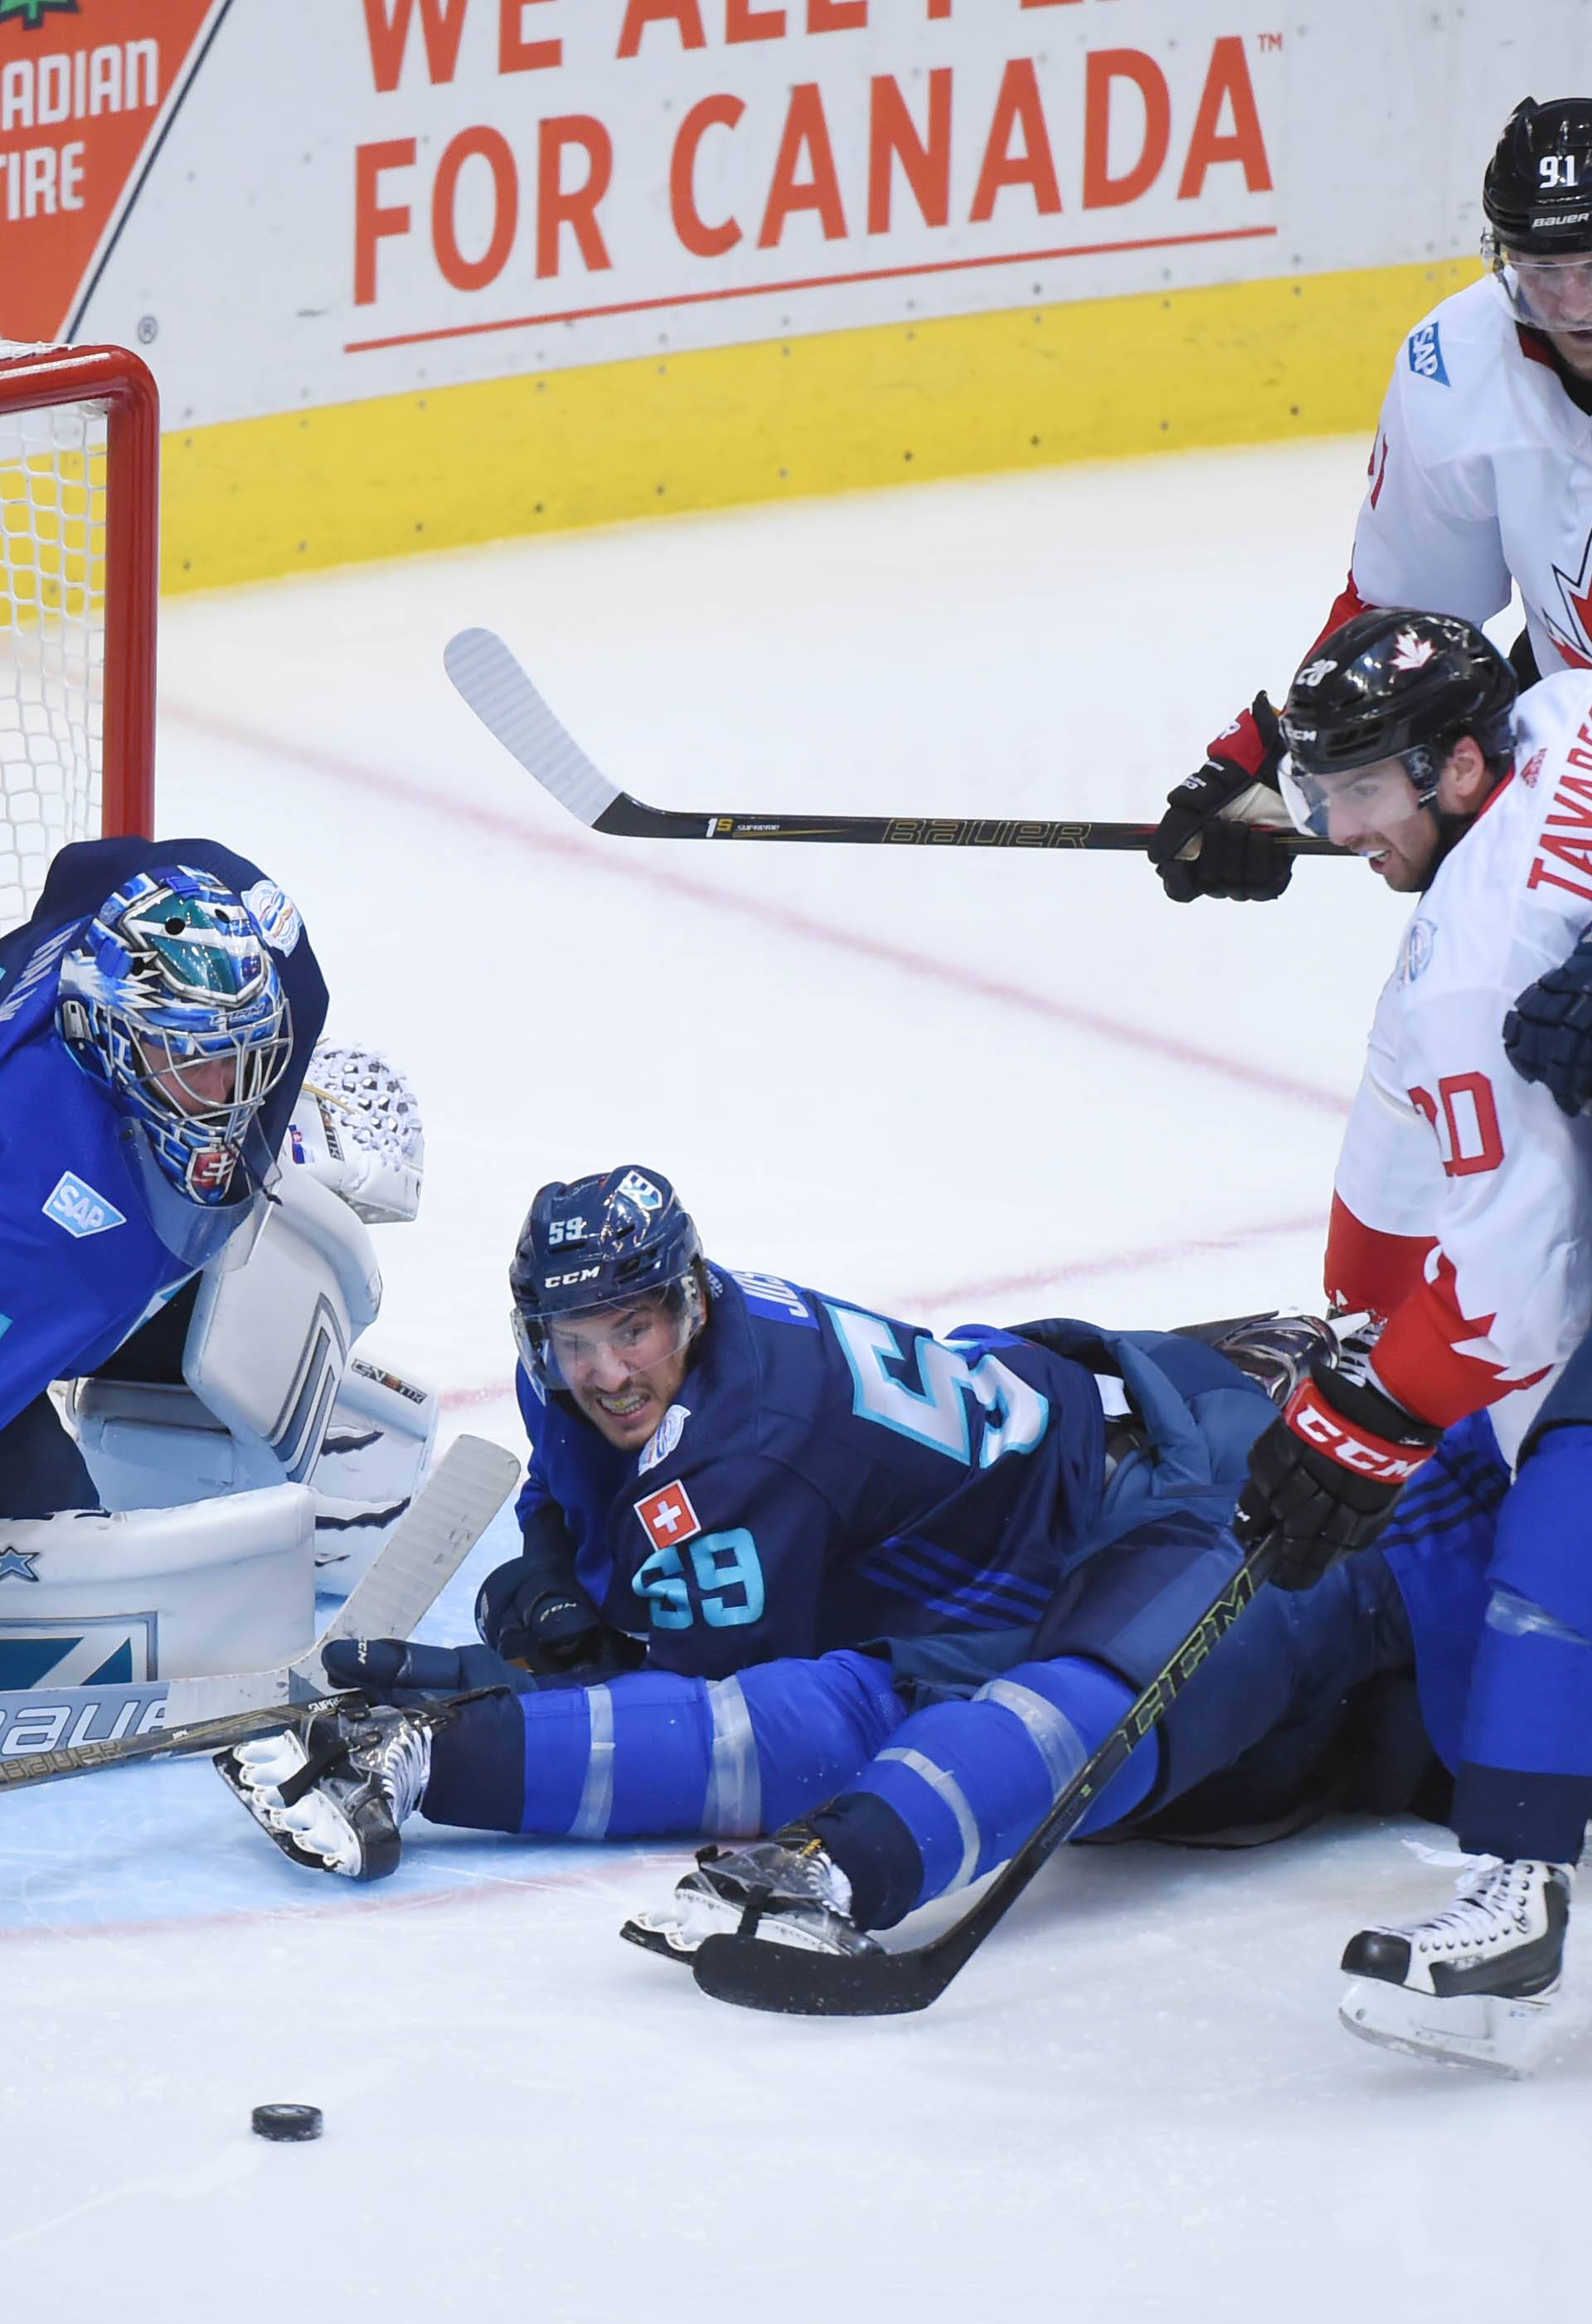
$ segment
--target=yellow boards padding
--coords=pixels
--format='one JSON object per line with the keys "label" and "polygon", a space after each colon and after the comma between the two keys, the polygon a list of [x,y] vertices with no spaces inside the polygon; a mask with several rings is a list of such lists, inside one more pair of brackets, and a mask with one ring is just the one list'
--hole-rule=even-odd
{"label": "yellow boards padding", "polygon": [[210,587],[409,552],[686,511],[1155,451],[1371,429],[1400,338],[1431,304],[1476,276],[1474,261],[1312,275],[887,326],[497,380],[176,433],[164,443],[163,586]]}

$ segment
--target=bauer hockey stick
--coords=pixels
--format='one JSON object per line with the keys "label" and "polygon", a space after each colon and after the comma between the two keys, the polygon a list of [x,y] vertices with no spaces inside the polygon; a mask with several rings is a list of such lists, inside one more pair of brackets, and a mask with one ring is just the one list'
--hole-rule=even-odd
{"label": "bauer hockey stick", "polygon": [[[526,771],[588,828],[608,835],[667,839],[714,839],[1054,850],[1145,851],[1157,826],[1119,822],[1017,818],[704,813],[652,807],[618,788],[591,760],[559,721],[504,642],[489,630],[474,628],[456,633],[444,650],[445,669],[465,704]],[[1280,829],[1272,835],[1296,854],[1343,854],[1327,841]]]}
{"label": "bauer hockey stick", "polygon": [[[486,1440],[466,1435],[457,1439],[436,1466],[378,1557],[315,1644],[294,1663],[259,1672],[104,1687],[43,1687],[0,1697],[0,1708],[11,1722],[0,1757],[0,1791],[54,1780],[156,1753],[216,1748],[298,1720],[327,1692],[322,1650],[334,1638],[410,1635],[501,1508],[520,1471],[517,1456]],[[111,1720],[112,1733],[82,1740],[98,1717]]]}
{"label": "bauer hockey stick", "polygon": [[947,1932],[919,1949],[852,1955],[819,1954],[751,1935],[717,1934],[705,1938],[690,1959],[697,1985],[714,1998],[782,2015],[869,2016],[914,2013],[932,2005],[965,1965],[1144,1738],[1158,1725],[1173,1702],[1272,1574],[1282,1544],[1275,1530],[1252,1551],[1167,1662],[1060,1795],[1026,1843],[998,1873],[981,1900]]}

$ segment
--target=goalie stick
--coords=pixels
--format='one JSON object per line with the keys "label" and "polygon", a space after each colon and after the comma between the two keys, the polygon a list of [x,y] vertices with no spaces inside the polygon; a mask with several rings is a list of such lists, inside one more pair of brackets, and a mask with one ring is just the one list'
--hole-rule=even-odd
{"label": "goalie stick", "polygon": [[[622,790],[599,770],[557,718],[504,642],[490,631],[474,627],[456,633],[444,650],[444,669],[465,704],[526,771],[587,827],[608,835],[665,839],[822,842],[842,844],[1130,852],[1146,850],[1157,827],[1150,824],[1034,818],[710,813],[654,808]],[[1281,828],[1272,834],[1295,854],[1341,856],[1344,852],[1326,841]]]}
{"label": "goalie stick", "polygon": [[[314,1645],[292,1663],[263,1671],[108,1688],[41,1689],[1,1698],[14,1720],[0,1755],[0,1791],[66,1778],[111,1764],[169,1752],[208,1749],[268,1731],[321,1707],[327,1683],[321,1652],[334,1638],[410,1635],[496,1515],[520,1474],[517,1456],[479,1437],[461,1436],[440,1460],[378,1557]],[[79,1727],[115,1701],[118,1706],[115,1728],[136,1716],[142,1729],[62,1745],[28,1741],[24,1722],[32,1716],[51,1720],[58,1735]]]}
{"label": "goalie stick", "polygon": [[716,1934],[705,1938],[690,1959],[697,1986],[715,1998],[768,2012],[810,2015],[874,2016],[917,2012],[932,2005],[965,1965],[1145,1737],[1157,1726],[1177,1696],[1267,1581],[1280,1552],[1280,1536],[1273,1532],[1256,1546],[1167,1662],[1062,1793],[1029,1839],[998,1874],[980,1902],[946,1932],[919,1949],[851,1955],[819,1954],[755,1936]]}

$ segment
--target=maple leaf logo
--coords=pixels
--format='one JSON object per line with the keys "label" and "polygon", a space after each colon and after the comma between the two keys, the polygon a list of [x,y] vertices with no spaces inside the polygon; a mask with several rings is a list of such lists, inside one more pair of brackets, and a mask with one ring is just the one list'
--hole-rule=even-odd
{"label": "maple leaf logo", "polygon": [[1391,665],[1396,670],[1413,670],[1423,667],[1431,660],[1436,651],[1434,641],[1418,639],[1412,631],[1404,630],[1396,634]]}
{"label": "maple leaf logo", "polygon": [[1578,576],[1574,579],[1562,568],[1554,564],[1552,571],[1569,622],[1566,628],[1539,607],[1539,614],[1562,659],[1573,669],[1592,668],[1588,656],[1588,644],[1592,638],[1592,531],[1582,548]]}
{"label": "maple leaf logo", "polygon": [[78,0],[0,0],[0,28],[10,23],[20,22],[23,29],[30,32],[41,29],[46,15],[51,14],[79,13]]}

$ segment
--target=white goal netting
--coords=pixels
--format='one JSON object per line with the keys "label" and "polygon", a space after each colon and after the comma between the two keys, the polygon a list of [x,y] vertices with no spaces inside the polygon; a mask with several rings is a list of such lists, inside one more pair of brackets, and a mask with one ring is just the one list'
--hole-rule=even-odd
{"label": "white goal netting", "polygon": [[87,401],[35,409],[0,409],[0,933],[26,917],[37,898],[51,857],[66,841],[95,835],[100,827],[104,706],[106,481],[106,426],[104,406]]}

